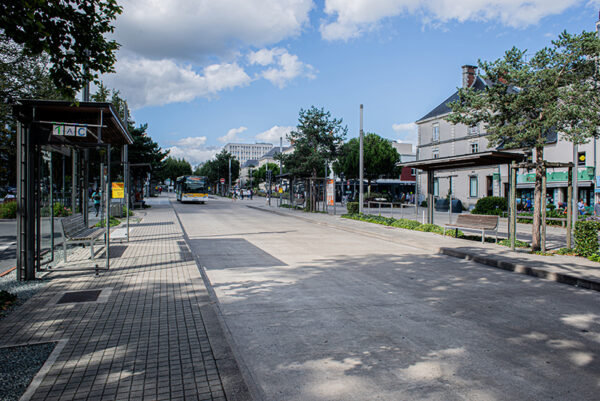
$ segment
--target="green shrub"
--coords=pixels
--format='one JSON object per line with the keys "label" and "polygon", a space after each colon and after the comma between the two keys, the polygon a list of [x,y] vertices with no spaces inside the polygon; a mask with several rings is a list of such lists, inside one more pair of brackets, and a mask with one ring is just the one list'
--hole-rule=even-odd
{"label": "green shrub", "polygon": [[[110,221],[109,223],[110,227],[118,226],[121,222],[117,218],[113,217],[110,217]],[[96,223],[94,227],[105,227],[105,219],[104,219],[102,220],[101,220],[97,223]]]}
{"label": "green shrub", "polygon": [[580,256],[587,257],[597,253],[599,248],[598,243],[598,229],[600,228],[600,224],[596,221],[577,221],[575,224],[574,236],[575,242],[575,253]]}
{"label": "green shrub", "polygon": [[[518,248],[526,248],[530,247],[529,243],[523,241],[517,240],[515,240],[515,247]],[[499,244],[505,246],[509,247],[511,246],[510,241],[509,239],[505,239],[498,241]]]}
{"label": "green shrub", "polygon": [[492,196],[488,196],[478,200],[475,207],[472,211],[471,214],[492,215],[502,215],[508,208],[508,204],[506,198]]}
{"label": "green shrub", "polygon": [[416,228],[416,230],[426,232],[443,233],[443,228],[434,224],[423,224]]}
{"label": "green shrub", "polygon": [[568,248],[564,247],[557,250],[555,253],[559,255],[574,255],[575,253],[575,252],[572,248]]}
{"label": "green shrub", "polygon": [[16,201],[13,201],[1,204],[0,205],[0,219],[12,219],[16,218],[17,207],[17,203]]}
{"label": "green shrub", "polygon": [[346,206],[349,214],[358,214],[359,212],[359,203],[357,202],[348,202]]}
{"label": "green shrub", "polygon": [[587,258],[590,260],[596,262],[600,262],[600,255],[596,253],[591,255]]}
{"label": "green shrub", "polygon": [[72,214],[71,209],[65,206],[60,203],[56,203],[53,205],[54,217],[64,217],[68,216]]}
{"label": "green shrub", "polygon": [[395,221],[391,224],[391,225],[395,227],[413,230],[417,229],[422,224],[415,220],[405,219],[399,219]]}
{"label": "green shrub", "polygon": [[425,200],[420,203],[420,207],[427,207],[427,201]]}

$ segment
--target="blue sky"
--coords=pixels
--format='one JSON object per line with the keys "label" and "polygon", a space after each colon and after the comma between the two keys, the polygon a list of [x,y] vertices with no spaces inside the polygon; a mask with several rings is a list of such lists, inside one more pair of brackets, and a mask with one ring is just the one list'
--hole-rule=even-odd
{"label": "blue sky", "polygon": [[500,58],[512,45],[533,52],[547,45],[564,29],[572,33],[595,29],[600,1],[572,0],[553,2],[544,0],[274,0],[124,0],[123,13],[116,22],[115,37],[121,44],[115,73],[102,78],[109,87],[120,90],[129,103],[136,123],[148,123],[148,131],[152,138],[177,157],[183,157],[194,165],[211,157],[227,142],[278,142],[278,138],[296,125],[300,108],[323,107],[348,125],[348,139],[359,134],[359,104],[364,104],[364,129],[391,139],[414,143],[416,136],[413,123],[446,98],[461,84],[461,65]]}

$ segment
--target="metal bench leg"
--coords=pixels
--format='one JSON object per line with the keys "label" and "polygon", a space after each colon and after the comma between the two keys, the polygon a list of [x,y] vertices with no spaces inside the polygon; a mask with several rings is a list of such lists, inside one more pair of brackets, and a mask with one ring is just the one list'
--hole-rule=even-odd
{"label": "metal bench leg", "polygon": [[91,242],[90,240],[90,245],[91,259],[93,260],[95,259],[94,254],[94,248],[93,241],[94,243],[93,239]]}
{"label": "metal bench leg", "polygon": [[64,235],[63,236],[63,242],[62,246],[63,248],[63,259],[66,264],[67,261],[67,256],[66,239]]}

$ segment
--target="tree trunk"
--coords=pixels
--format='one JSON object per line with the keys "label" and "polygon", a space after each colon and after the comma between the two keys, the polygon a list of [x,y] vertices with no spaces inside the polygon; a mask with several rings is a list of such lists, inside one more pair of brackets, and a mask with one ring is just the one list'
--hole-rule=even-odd
{"label": "tree trunk", "polygon": [[536,173],[535,177],[534,198],[533,227],[532,225],[532,251],[539,251],[541,248],[541,213],[542,207],[545,207],[545,200],[542,200],[541,196],[542,192],[542,180],[544,172],[543,164],[544,160],[543,151],[543,147],[536,147],[536,167],[535,169]]}
{"label": "tree trunk", "polygon": [[315,182],[316,184],[316,169],[313,169],[312,179],[310,180],[311,186],[311,200],[310,211],[315,213],[316,209],[316,201],[317,197],[316,188]]}

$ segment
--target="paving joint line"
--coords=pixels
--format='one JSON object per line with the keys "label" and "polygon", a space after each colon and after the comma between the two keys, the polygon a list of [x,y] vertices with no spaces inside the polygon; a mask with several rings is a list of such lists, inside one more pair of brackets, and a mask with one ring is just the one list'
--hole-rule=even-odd
{"label": "paving joint line", "polygon": [[[184,228],[180,217],[172,202],[169,205],[175,214],[185,242],[194,259],[195,263],[208,294],[210,301],[211,308],[216,317],[222,333],[236,363],[237,370],[241,377],[252,400],[260,401],[266,399],[264,392],[257,382],[251,371],[242,356],[227,324],[220,307],[220,303],[204,267],[201,263],[198,257],[192,250],[190,238]],[[227,400],[229,394],[235,394],[235,390],[229,387],[229,380],[221,381]],[[213,343],[218,340],[212,336],[208,336],[209,330],[205,330],[209,339],[209,343]],[[223,360],[215,357],[215,362]],[[211,345],[211,353],[214,352]],[[218,376],[221,377],[221,371]],[[201,314],[204,319],[204,314]]]}
{"label": "paving joint line", "polygon": [[352,229],[325,222],[320,222],[312,219],[273,210],[270,210],[255,206],[247,205],[250,208],[266,212],[298,219],[306,221],[315,224],[323,225],[344,231],[356,233],[419,249],[428,250],[432,250],[440,254],[456,258],[468,260],[478,263],[482,265],[546,280],[562,284],[570,285],[575,287],[589,290],[600,291],[600,281],[582,278],[565,273],[557,272],[553,272],[519,263],[508,261],[504,258],[499,256],[480,256],[467,252],[445,247],[431,248],[421,247],[391,238],[358,229]]}

